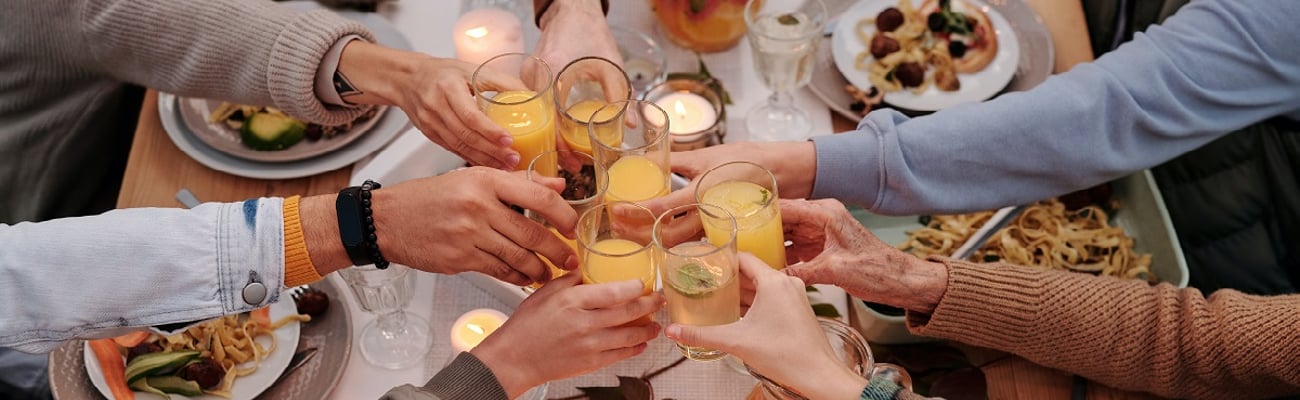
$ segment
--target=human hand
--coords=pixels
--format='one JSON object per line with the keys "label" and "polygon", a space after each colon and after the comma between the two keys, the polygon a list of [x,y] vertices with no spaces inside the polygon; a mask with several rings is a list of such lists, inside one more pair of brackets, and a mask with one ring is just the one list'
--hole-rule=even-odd
{"label": "human hand", "polygon": [[[346,46],[341,56],[338,70],[361,92],[344,100],[357,104],[376,104],[395,105],[402,109],[417,128],[429,139],[473,164],[505,169],[512,169],[521,162],[519,154],[510,148],[513,138],[509,133],[489,119],[479,110],[470,86],[476,65],[453,59],[434,58],[418,53],[390,49],[363,41],[353,41]],[[502,90],[522,90],[527,88],[519,78],[486,68],[479,77],[484,87]]]}
{"label": "human hand", "polygon": [[780,204],[786,239],[793,242],[793,246],[787,249],[788,266],[783,272],[802,279],[810,284],[831,284],[842,288],[855,297],[865,300],[921,312],[932,312],[947,287],[947,269],[941,264],[927,261],[905,253],[883,242],[860,224],[839,201],[827,199],[814,201],[794,200],[782,200]]}
{"label": "human hand", "polygon": [[601,284],[581,284],[580,274],[568,274],[548,283],[525,299],[508,321],[471,352],[493,371],[511,399],[528,389],[543,383],[589,372],[626,358],[637,356],[647,348],[646,342],[655,338],[661,328],[657,323],[635,326],[624,326],[644,315],[657,311],[665,301],[659,293],[642,296],[643,288],[639,279]]}
{"label": "human hand", "polygon": [[535,52],[554,70],[558,71],[576,59],[587,56],[595,56],[610,60],[621,66],[623,62],[598,0],[556,0],[550,7],[539,23],[542,33]]}
{"label": "human hand", "polygon": [[719,145],[691,151],[673,153],[671,169],[675,173],[691,179],[691,183],[684,188],[674,191],[666,196],[641,203],[657,214],[674,207],[695,202],[695,191],[700,176],[715,167],[733,161],[748,161],[759,165],[772,172],[776,178],[780,196],[784,198],[806,198],[811,194],[816,172],[816,150],[813,142],[742,142]]}
{"label": "human hand", "polygon": [[868,382],[840,364],[816,318],[812,312],[803,281],[772,269],[750,254],[742,253],[740,257],[740,267],[744,280],[752,281],[757,293],[749,314],[736,323],[713,326],[693,326],[672,323],[666,330],[666,336],[685,345],[719,349],[739,358],[758,373],[794,389],[807,397],[817,399],[856,398]]}

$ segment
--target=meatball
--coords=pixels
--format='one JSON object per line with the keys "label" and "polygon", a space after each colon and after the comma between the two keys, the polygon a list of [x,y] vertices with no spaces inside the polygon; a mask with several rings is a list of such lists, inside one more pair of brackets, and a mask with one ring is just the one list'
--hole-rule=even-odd
{"label": "meatball", "polygon": [[879,32],[893,32],[902,25],[905,21],[904,17],[900,10],[894,7],[890,7],[879,13],[876,18],[876,27]]}
{"label": "meatball", "polygon": [[160,344],[156,342],[148,342],[146,343],[141,343],[128,349],[127,354],[127,363],[139,356],[151,353],[160,352],[163,350]]}
{"label": "meatball", "polygon": [[898,41],[892,38],[883,35],[877,34],[872,39],[870,47],[870,51],[873,57],[880,59],[890,54],[900,50],[900,45]]}
{"label": "meatball", "polygon": [[949,42],[948,47],[949,52],[952,58],[962,58],[966,54],[967,48],[964,42],[955,40]]}
{"label": "meatball", "polygon": [[313,319],[322,317],[329,308],[329,299],[328,295],[321,291],[317,290],[308,290],[295,297],[297,312],[300,314],[310,315]]}
{"label": "meatball", "polygon": [[925,71],[923,67],[917,63],[913,62],[901,63],[894,71],[894,75],[904,87],[917,87],[923,83],[925,75]]}
{"label": "meatball", "polygon": [[211,358],[203,358],[199,362],[188,365],[183,368],[180,373],[180,377],[185,379],[195,381],[202,389],[211,389],[216,387],[220,384],[225,372],[222,367]]}

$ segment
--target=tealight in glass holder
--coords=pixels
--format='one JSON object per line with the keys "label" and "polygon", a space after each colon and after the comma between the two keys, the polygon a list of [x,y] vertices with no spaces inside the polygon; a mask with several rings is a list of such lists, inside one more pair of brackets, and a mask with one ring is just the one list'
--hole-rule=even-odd
{"label": "tealight in glass holder", "polygon": [[701,80],[679,78],[668,80],[650,89],[644,96],[645,100],[654,103],[664,110],[670,121],[671,151],[694,150],[723,143],[725,135],[726,119],[724,102],[721,95],[713,89],[712,78]]}

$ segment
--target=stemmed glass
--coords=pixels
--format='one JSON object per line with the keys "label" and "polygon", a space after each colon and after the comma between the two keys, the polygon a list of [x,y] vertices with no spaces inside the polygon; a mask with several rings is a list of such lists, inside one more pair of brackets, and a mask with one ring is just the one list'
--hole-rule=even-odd
{"label": "stemmed glass", "polygon": [[796,141],[806,139],[809,132],[810,121],[806,113],[794,107],[790,92],[807,84],[811,79],[816,63],[816,54],[828,16],[824,3],[820,0],[808,0],[792,2],[749,0],[745,8],[745,20],[748,27],[747,34],[755,66],[763,83],[773,92],[767,103],[750,111],[746,118],[746,124],[751,139],[759,141]]}
{"label": "stemmed glass", "polygon": [[422,361],[431,346],[428,322],[418,316],[404,311],[412,296],[415,282],[414,275],[409,268],[394,264],[386,269],[379,269],[372,266],[358,266],[342,269],[339,273],[351,289],[362,310],[379,315],[377,319],[367,324],[361,333],[359,347],[362,354],[369,363],[383,368],[396,370],[411,367]]}

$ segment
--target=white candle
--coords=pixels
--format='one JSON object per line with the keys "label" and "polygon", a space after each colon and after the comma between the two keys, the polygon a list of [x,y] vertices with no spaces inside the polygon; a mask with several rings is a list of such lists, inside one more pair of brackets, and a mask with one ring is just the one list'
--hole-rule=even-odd
{"label": "white candle", "polygon": [[457,58],[477,65],[496,55],[507,53],[522,53],[524,49],[522,24],[519,18],[514,14],[498,8],[489,7],[472,10],[462,15],[453,26],[454,41]]}
{"label": "white candle", "polygon": [[697,138],[701,132],[714,126],[718,117],[717,113],[712,104],[702,96],[690,92],[681,91],[664,95],[654,102],[665,111],[669,118],[669,132],[689,140]]}
{"label": "white candle", "polygon": [[454,322],[450,333],[451,345],[458,352],[469,351],[479,344],[497,329],[503,325],[508,317],[503,313],[497,310],[484,308],[472,310],[463,314]]}

